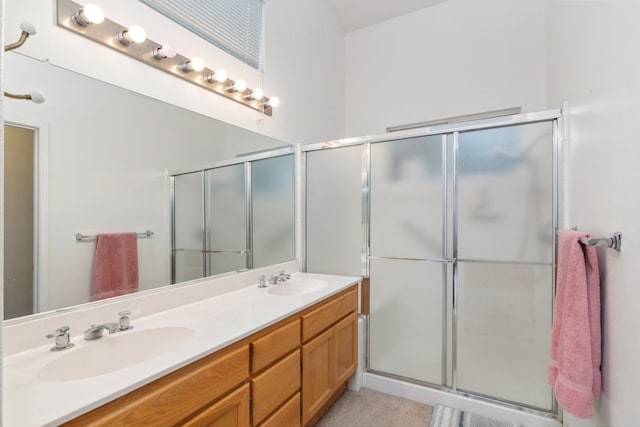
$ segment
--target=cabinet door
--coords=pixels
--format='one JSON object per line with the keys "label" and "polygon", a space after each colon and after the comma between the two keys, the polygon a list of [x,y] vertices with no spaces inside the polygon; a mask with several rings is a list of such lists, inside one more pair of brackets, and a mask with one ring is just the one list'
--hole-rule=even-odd
{"label": "cabinet door", "polygon": [[240,388],[209,407],[195,417],[182,424],[183,427],[249,427],[250,386],[246,384]]}
{"label": "cabinet door", "polygon": [[306,344],[302,348],[303,367],[302,382],[302,394],[303,398],[302,409],[302,420],[303,425],[307,423],[328,400],[333,393],[334,377],[333,369],[334,351],[333,341],[334,333],[333,327]]}
{"label": "cabinet door", "polygon": [[334,388],[336,388],[341,384],[348,380],[351,375],[355,372],[357,365],[357,314],[354,312],[335,325],[334,330]]}

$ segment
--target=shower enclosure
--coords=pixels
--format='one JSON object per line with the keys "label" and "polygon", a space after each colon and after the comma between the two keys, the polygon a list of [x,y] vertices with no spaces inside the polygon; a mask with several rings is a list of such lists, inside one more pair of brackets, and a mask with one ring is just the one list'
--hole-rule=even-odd
{"label": "shower enclosure", "polygon": [[379,375],[520,408],[535,413],[554,415],[557,411],[552,390],[546,383],[554,293],[555,241],[558,213],[559,110],[391,133],[385,135],[305,146],[306,212],[306,270],[312,272],[358,275],[368,278],[368,301],[363,302],[368,327],[367,370]]}
{"label": "shower enclosure", "polygon": [[171,255],[171,269],[172,283],[178,283],[218,274],[276,264],[294,259],[294,157],[292,148],[284,148],[241,157],[202,168],[170,172],[172,240]]}

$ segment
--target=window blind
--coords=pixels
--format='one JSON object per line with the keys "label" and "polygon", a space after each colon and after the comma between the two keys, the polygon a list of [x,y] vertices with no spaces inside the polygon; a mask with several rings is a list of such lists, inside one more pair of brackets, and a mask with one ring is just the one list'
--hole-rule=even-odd
{"label": "window blind", "polygon": [[204,39],[244,62],[260,70],[262,65],[263,33],[263,0],[138,0],[148,6]]}

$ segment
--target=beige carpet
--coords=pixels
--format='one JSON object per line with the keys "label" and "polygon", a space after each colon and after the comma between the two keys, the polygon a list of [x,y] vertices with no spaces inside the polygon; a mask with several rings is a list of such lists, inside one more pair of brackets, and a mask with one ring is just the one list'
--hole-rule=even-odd
{"label": "beige carpet", "polygon": [[346,391],[340,398],[316,425],[318,427],[416,427],[429,426],[433,408],[428,405],[415,402],[368,389],[362,388],[360,392]]}

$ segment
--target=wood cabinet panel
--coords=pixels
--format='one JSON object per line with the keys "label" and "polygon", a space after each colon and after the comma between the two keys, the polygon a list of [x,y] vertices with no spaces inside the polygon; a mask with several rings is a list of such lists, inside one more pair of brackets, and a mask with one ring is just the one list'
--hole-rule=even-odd
{"label": "wood cabinet panel", "polygon": [[354,373],[357,367],[358,334],[357,313],[353,312],[345,318],[338,322],[334,328],[334,350],[335,357],[334,361],[335,365],[334,376],[334,385],[337,386],[348,380],[350,376]]}
{"label": "wood cabinet panel", "polygon": [[145,425],[164,425],[177,423],[219,397],[229,390],[247,380],[249,376],[249,350],[246,346],[206,357],[159,379],[67,423],[70,426],[109,426],[124,425],[128,426]]}
{"label": "wood cabinet panel", "polygon": [[185,427],[250,427],[250,387],[248,383],[241,387],[207,408],[196,416],[179,425]]}
{"label": "wood cabinet panel", "polygon": [[302,377],[302,422],[305,426],[330,398],[334,390],[334,383],[333,360],[334,356],[333,343],[333,329],[329,329],[302,347],[302,358],[303,362]]}
{"label": "wood cabinet panel", "polygon": [[300,346],[300,320],[297,319],[292,322],[251,343],[252,374],[255,374],[267,366],[294,349]]}
{"label": "wood cabinet panel", "polygon": [[263,422],[259,427],[295,427],[300,426],[301,414],[301,399],[299,391],[288,401],[272,415]]}
{"label": "wood cabinet panel", "polygon": [[300,389],[301,380],[300,357],[300,351],[297,350],[252,380],[252,392],[253,402],[252,407],[253,421],[254,425],[259,423],[297,391]]}
{"label": "wood cabinet panel", "polygon": [[357,289],[354,288],[337,298],[302,316],[302,341],[306,342],[316,335],[334,324],[336,320],[341,319],[351,312],[357,310]]}

